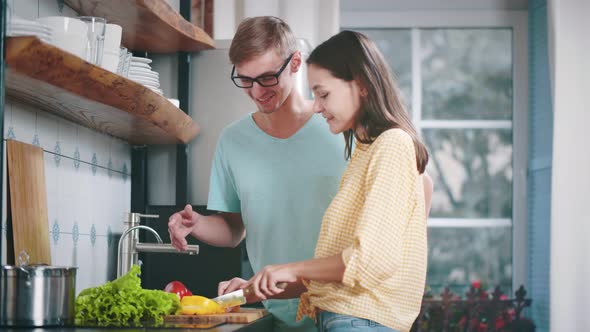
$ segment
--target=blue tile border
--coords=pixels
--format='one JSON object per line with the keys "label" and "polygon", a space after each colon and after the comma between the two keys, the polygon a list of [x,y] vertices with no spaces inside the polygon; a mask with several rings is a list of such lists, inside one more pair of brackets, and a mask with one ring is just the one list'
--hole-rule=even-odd
{"label": "blue tile border", "polygon": [[77,245],[79,238],[80,235],[79,230],[78,222],[75,222],[72,231],[72,237],[74,245],[74,246],[78,246]]}
{"label": "blue tile border", "polygon": [[98,162],[96,153],[93,153],[92,160],[91,164],[92,164],[91,168],[92,170],[93,176],[95,176],[97,171]]}
{"label": "blue tile border", "polygon": [[79,148],[77,147],[75,148],[74,157],[74,166],[76,170],[78,170],[80,165],[80,155]]}
{"label": "blue tile border", "polygon": [[16,139],[16,136],[14,131],[14,127],[12,126],[10,126],[8,130],[7,137],[9,139]]}
{"label": "blue tile border", "polygon": [[56,219],[53,224],[51,234],[54,241],[54,244],[57,245],[60,237],[60,229],[59,224],[57,219]]}
{"label": "blue tile border", "polygon": [[35,134],[33,138],[32,144],[38,147],[40,146],[40,142],[38,134]]}
{"label": "blue tile border", "polygon": [[113,167],[113,163],[111,157],[109,157],[107,168],[108,169],[107,174],[108,172],[108,177],[110,178],[112,177]]}
{"label": "blue tile border", "polygon": [[[62,232],[57,219],[55,219],[53,224],[49,233],[54,243],[54,245],[58,245],[60,240],[63,235],[71,235],[74,246],[76,246],[80,240],[80,238],[88,236],[93,247],[95,247],[96,241],[99,237],[107,237],[108,246],[110,245],[112,232],[109,225],[107,234],[103,235],[98,234],[95,224],[92,224],[91,228],[89,233],[80,233],[78,224],[76,221],[73,227],[71,232]],[[6,230],[6,222],[3,229],[4,233]]]}
{"label": "blue tile border", "polygon": [[60,167],[59,166],[61,159],[61,149],[59,141],[57,141],[55,146],[54,149],[54,159],[56,167]]}
{"label": "blue tile border", "polygon": [[93,247],[95,246],[97,234],[96,233],[96,228],[94,224],[93,223],[90,232],[90,237],[91,243]]}

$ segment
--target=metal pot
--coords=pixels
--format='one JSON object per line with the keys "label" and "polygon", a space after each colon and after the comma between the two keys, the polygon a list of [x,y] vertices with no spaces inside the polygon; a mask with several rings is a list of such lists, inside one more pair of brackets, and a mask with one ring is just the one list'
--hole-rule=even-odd
{"label": "metal pot", "polygon": [[17,266],[3,265],[0,270],[0,325],[7,326],[40,326],[63,325],[73,325],[74,319],[74,313],[76,267],[60,267],[45,265],[31,265]]}

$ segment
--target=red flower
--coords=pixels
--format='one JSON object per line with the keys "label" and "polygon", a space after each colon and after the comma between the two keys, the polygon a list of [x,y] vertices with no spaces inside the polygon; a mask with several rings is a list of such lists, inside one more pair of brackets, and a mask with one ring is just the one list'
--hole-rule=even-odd
{"label": "red flower", "polygon": [[505,325],[506,325],[504,319],[502,317],[498,317],[496,318],[495,327],[498,330],[502,329]]}
{"label": "red flower", "polygon": [[487,292],[482,290],[480,293],[480,299],[488,299],[488,297],[489,297]]}
{"label": "red flower", "polygon": [[476,289],[480,289],[481,285],[481,281],[477,280],[476,280],[472,282],[472,287],[474,287]]}
{"label": "red flower", "polygon": [[486,332],[488,331],[488,327],[486,323],[479,323],[479,325],[477,331],[480,332]]}
{"label": "red flower", "polygon": [[462,316],[458,323],[458,324],[462,329],[465,326],[466,322],[466,317],[464,316]]}

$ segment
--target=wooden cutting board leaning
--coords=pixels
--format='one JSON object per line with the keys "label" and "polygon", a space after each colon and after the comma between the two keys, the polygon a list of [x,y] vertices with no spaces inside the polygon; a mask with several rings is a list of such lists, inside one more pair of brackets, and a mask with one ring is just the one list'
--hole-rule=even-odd
{"label": "wooden cutting board leaning", "polygon": [[46,264],[51,265],[50,246],[47,206],[47,200],[43,152],[42,148],[13,140],[7,140],[7,168],[9,184],[10,216],[13,236],[7,241],[9,246],[11,240],[15,255],[8,255],[9,264],[18,264],[18,258],[21,252],[25,251],[28,255],[28,264]]}
{"label": "wooden cutting board leaning", "polygon": [[164,317],[164,322],[174,323],[189,324],[210,323],[214,323],[222,321],[226,323],[245,324],[250,323],[269,314],[268,311],[264,309],[244,308],[240,308],[239,311],[220,314],[194,315],[169,315]]}

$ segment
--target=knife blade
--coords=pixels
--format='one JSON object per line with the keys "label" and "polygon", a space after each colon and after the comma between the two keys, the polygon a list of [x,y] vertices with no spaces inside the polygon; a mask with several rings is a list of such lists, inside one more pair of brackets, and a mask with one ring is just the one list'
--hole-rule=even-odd
{"label": "knife blade", "polygon": [[[247,302],[246,296],[247,296],[253,293],[253,284],[244,289],[241,289],[225,294],[212,299],[213,301],[217,303],[223,308],[228,308],[241,305]],[[281,282],[276,285],[279,288],[284,289],[288,286],[286,282]]]}

